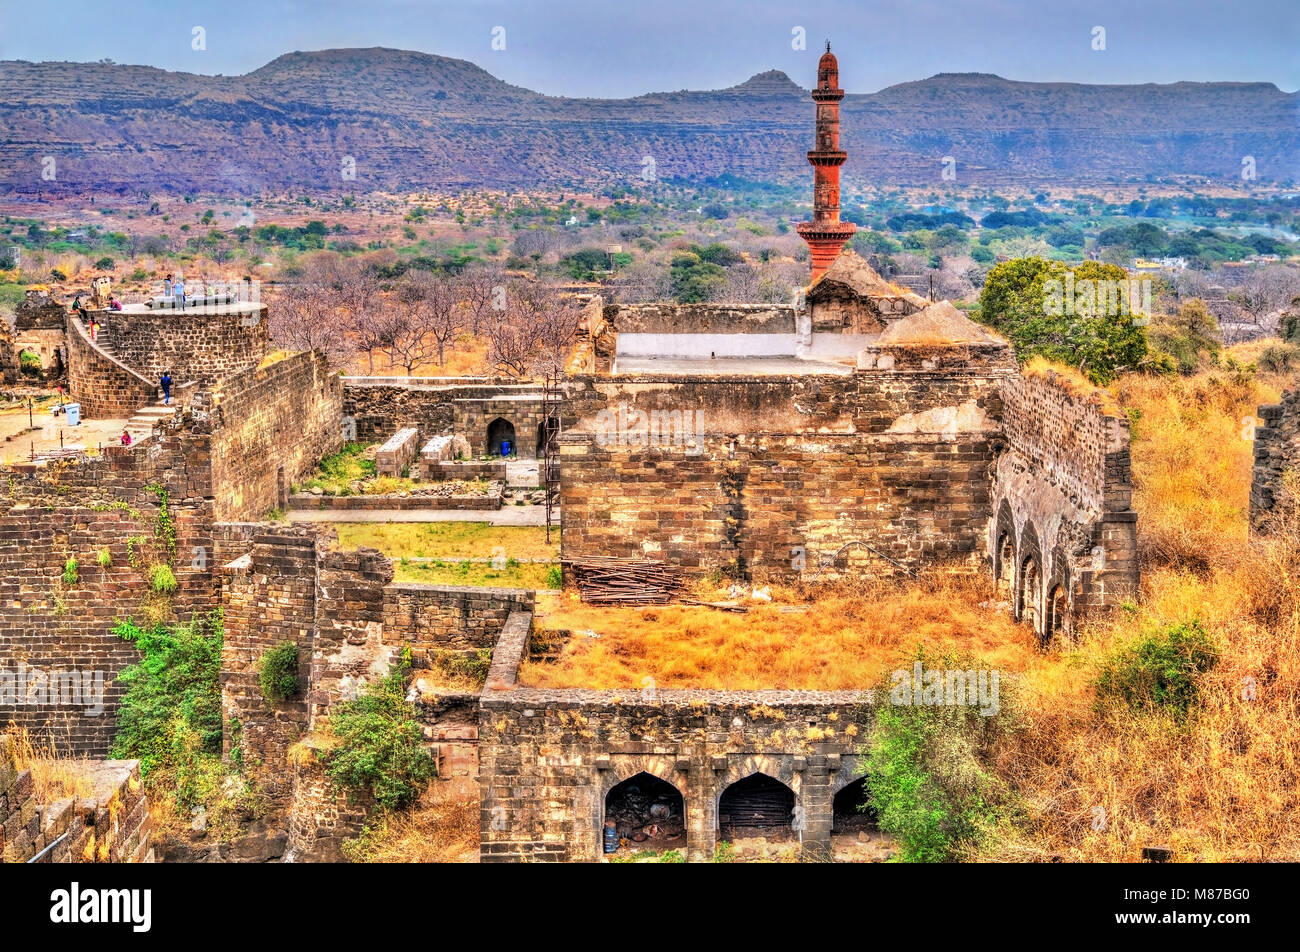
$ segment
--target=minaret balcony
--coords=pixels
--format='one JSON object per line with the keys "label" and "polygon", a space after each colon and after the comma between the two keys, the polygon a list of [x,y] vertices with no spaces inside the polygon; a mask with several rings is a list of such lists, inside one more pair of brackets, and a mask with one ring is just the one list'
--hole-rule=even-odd
{"label": "minaret balcony", "polygon": [[835,166],[842,165],[847,159],[847,152],[838,150],[817,150],[807,152],[808,161],[815,166]]}

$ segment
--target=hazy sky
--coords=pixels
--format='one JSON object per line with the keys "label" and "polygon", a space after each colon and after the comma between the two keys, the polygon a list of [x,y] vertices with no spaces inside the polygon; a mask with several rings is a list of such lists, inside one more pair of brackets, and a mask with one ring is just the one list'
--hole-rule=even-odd
{"label": "hazy sky", "polygon": [[[803,86],[812,86],[817,56],[828,36],[841,59],[843,86],[862,93],[946,71],[980,71],[1020,80],[1119,83],[1203,80],[1270,81],[1291,92],[1300,86],[1300,0],[874,0],[607,0],[195,0],[0,0],[0,59],[94,61],[102,58],[200,73],[243,74],[288,51],[373,45],[412,49],[470,60],[506,81],[554,95],[619,97],[654,91],[731,86],[764,69],[782,69]],[[206,50],[192,50],[193,27],[205,28]],[[505,50],[492,50],[493,27],[504,27]],[[792,49],[793,28],[805,29],[806,50]],[[1093,28],[1105,28],[1105,50],[1093,50]]]}

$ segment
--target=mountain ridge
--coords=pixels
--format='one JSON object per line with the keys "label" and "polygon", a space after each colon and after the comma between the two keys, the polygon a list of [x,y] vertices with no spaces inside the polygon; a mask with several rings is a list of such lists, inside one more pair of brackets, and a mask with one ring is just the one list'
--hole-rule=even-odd
{"label": "mountain ridge", "polygon": [[[803,181],[814,114],[808,91],[781,69],[765,70],[725,89],[652,92],[624,99],[554,97],[505,82],[471,61],[414,51],[377,47],[289,52],[239,76],[212,76],[114,64],[0,62],[0,192],[24,194],[81,190],[245,192],[250,189],[386,190],[571,186],[639,178],[644,154],[654,156],[660,177],[690,180],[726,174],[777,182]],[[846,183],[941,184],[943,157],[955,157],[960,182],[1085,184],[1186,175],[1238,178],[1243,156],[1253,156],[1260,180],[1300,179],[1300,95],[1258,82],[1095,85],[1018,81],[984,73],[941,73],[867,93],[847,93],[842,108]],[[52,154],[60,170],[55,183],[40,179],[41,159]],[[343,155],[356,159],[357,179],[342,180],[338,171]]]}

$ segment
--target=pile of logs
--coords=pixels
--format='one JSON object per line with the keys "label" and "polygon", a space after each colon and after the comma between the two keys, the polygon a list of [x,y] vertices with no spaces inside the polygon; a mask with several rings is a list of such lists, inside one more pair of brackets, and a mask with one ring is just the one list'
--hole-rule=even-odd
{"label": "pile of logs", "polygon": [[581,560],[565,560],[563,564],[578,588],[583,602],[595,604],[632,605],[666,604],[681,598],[685,583],[676,569],[663,563],[643,560],[608,558],[592,558]]}

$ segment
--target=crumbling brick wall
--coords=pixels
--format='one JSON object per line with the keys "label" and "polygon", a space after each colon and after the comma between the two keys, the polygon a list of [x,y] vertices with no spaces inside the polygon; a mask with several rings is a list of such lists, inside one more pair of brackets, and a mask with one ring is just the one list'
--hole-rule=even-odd
{"label": "crumbling brick wall", "polygon": [[[0,471],[0,671],[16,673],[21,665],[47,672],[97,672],[104,689],[103,710],[91,714],[83,704],[55,703],[20,704],[0,711],[0,718],[18,723],[67,751],[103,757],[114,733],[116,710],[124,689],[115,681],[119,672],[140,657],[134,648],[111,632],[116,620],[139,614],[145,599],[150,598],[149,562],[171,560],[179,588],[170,598],[171,618],[183,619],[216,606],[216,589],[206,554],[211,552],[211,490],[203,458],[205,436],[176,425],[133,447],[106,447],[102,458],[81,458],[40,466],[25,463]],[[158,539],[161,497],[148,487],[164,490],[175,536],[174,557]],[[78,564],[68,581],[63,578],[70,557]],[[99,565],[100,552],[108,553],[109,565]]]}
{"label": "crumbling brick wall", "polygon": [[92,796],[80,798],[61,798],[49,803],[38,802],[31,770],[17,771],[10,750],[10,738],[0,735],[0,863],[36,863],[152,862],[151,836],[152,824],[137,760],[117,760],[64,763],[60,772],[91,784]]}
{"label": "crumbling brick wall", "polygon": [[1005,445],[996,462],[991,488],[992,516],[988,521],[985,550],[1016,616],[1029,622],[1044,639],[1057,630],[1069,630],[1084,613],[1106,610],[1137,595],[1139,578],[1128,422],[1120,410],[1106,405],[1103,395],[1049,371],[1042,375],[1014,375],[1003,386],[1003,425]]}
{"label": "crumbling brick wall", "polygon": [[[272,798],[286,798],[292,788],[287,748],[307,729],[309,714],[306,689],[314,645],[317,587],[317,534],[311,527],[264,526],[252,529],[249,552],[220,566],[224,623],[221,672],[224,754],[231,755],[236,744],[244,767]],[[267,651],[288,641],[298,647],[299,695],[273,703],[262,695],[259,677],[260,662]],[[222,526],[217,531],[230,544],[241,534],[237,528]]]}
{"label": "crumbling brick wall", "polygon": [[1260,421],[1254,432],[1254,454],[1250,500],[1250,522],[1254,530],[1266,529],[1269,517],[1288,496],[1284,482],[1287,472],[1300,469],[1300,387],[1284,391],[1280,403],[1261,406],[1258,410]]}
{"label": "crumbling brick wall", "polygon": [[[520,590],[489,590],[393,583],[393,562],[374,549],[338,550],[331,529],[313,526],[222,523],[213,532],[221,564],[225,633],[222,667],[223,713],[227,754],[237,742],[245,769],[271,797],[290,807],[290,847],[299,858],[339,859],[342,840],[357,834],[370,806],[329,787],[314,749],[318,739],[313,732],[337,701],[353,698],[369,684],[386,676],[408,648],[415,668],[427,664],[432,650],[468,651],[494,644],[510,617],[532,610],[533,592]],[[449,776],[473,766],[477,732],[476,698],[462,693],[449,696],[418,698],[417,705],[430,750]],[[268,649],[288,640],[299,647],[299,695],[273,705],[262,697],[258,676],[259,660]]]}

